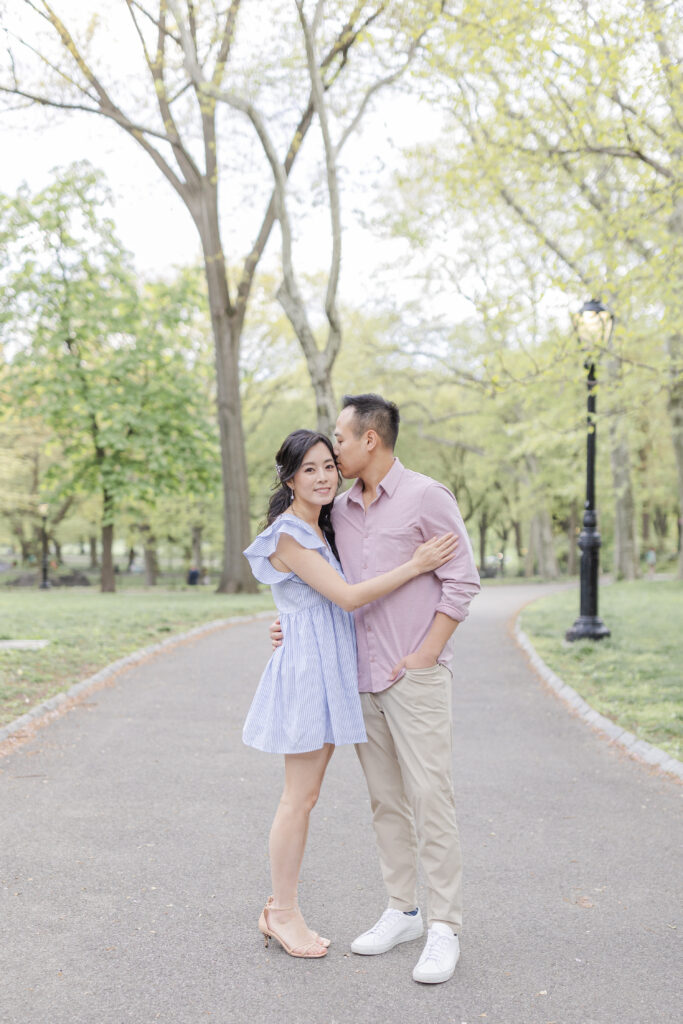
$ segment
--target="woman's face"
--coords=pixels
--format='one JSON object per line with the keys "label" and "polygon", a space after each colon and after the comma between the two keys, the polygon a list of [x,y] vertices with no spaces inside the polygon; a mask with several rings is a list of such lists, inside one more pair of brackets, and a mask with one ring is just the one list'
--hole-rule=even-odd
{"label": "woman's face", "polygon": [[336,494],[338,487],[338,472],[335,460],[326,445],[322,442],[317,442],[305,455],[300,467],[288,483],[289,487],[294,487],[295,499],[300,502],[304,501],[321,507],[331,502]]}

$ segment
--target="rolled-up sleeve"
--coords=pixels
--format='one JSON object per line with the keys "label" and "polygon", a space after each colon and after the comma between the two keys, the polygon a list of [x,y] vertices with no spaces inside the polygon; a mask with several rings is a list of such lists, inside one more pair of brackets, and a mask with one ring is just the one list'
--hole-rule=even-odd
{"label": "rolled-up sleeve", "polygon": [[449,532],[457,534],[459,541],[454,557],[434,572],[442,584],[441,598],[435,609],[458,621],[463,621],[469,613],[469,604],[480,590],[480,580],[466,528],[455,497],[445,486],[434,482],[424,493],[420,511],[419,524],[425,540]]}

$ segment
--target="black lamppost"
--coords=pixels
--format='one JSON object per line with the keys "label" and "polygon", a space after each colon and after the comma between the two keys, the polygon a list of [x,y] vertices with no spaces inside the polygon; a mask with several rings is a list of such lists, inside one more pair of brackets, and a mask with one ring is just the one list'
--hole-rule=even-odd
{"label": "black lamppost", "polygon": [[39,589],[50,589],[50,584],[48,578],[48,542],[46,525],[47,523],[48,505],[44,503],[39,506],[38,510],[42,520],[42,579]]}
{"label": "black lamppost", "polygon": [[587,402],[587,455],[586,496],[582,529],[578,541],[581,552],[580,569],[580,616],[565,634],[568,641],[583,639],[597,640],[610,636],[610,631],[598,616],[598,587],[600,535],[597,529],[597,518],[595,506],[596,400],[595,354],[596,348],[605,346],[609,340],[614,321],[613,316],[601,302],[593,299],[584,303],[579,313],[574,315],[573,320],[580,342],[587,352],[586,360],[588,397]]}

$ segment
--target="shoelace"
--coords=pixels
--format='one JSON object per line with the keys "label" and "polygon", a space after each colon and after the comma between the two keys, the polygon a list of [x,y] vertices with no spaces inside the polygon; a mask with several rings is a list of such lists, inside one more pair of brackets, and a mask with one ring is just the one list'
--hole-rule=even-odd
{"label": "shoelace", "polygon": [[386,931],[393,916],[387,911],[384,912],[380,918],[376,923],[367,933],[369,935],[378,935],[380,936]]}
{"label": "shoelace", "polygon": [[419,962],[423,964],[431,960],[437,961],[448,952],[451,940],[448,936],[429,930],[427,943]]}

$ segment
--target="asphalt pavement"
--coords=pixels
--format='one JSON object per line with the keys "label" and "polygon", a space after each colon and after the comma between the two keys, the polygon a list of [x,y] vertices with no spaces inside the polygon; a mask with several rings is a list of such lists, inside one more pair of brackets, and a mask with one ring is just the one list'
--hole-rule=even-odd
{"label": "asphalt pavement", "polygon": [[269,889],[267,836],[282,782],[282,759],[243,747],[240,728],[270,647],[266,622],[243,623],[191,638],[124,672],[0,758],[0,1021],[4,1024],[357,1024],[672,1024],[683,1019],[680,983],[681,784],[631,760],[580,722],[544,687],[510,636],[513,613],[544,589],[527,585],[485,588],[456,637],[454,671],[454,773],[465,868],[465,913],[461,960],[450,983],[420,987],[410,977],[423,940],[404,944],[379,958],[351,955],[349,942],[378,917],[385,906],[363,777],[351,747],[336,750],[312,822],[299,899],[310,924],[333,940],[328,957],[318,961],[293,960],[274,942],[266,950],[255,925]]}

